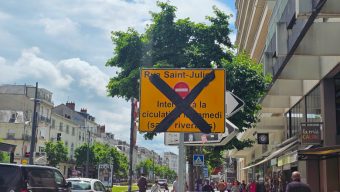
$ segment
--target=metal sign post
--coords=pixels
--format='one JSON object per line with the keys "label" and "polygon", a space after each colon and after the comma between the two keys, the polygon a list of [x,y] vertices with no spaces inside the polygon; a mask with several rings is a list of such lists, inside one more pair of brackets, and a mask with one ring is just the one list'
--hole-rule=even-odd
{"label": "metal sign post", "polygon": [[178,172],[178,180],[177,178],[178,185],[178,189],[180,192],[184,192],[185,190],[185,183],[186,177],[185,179],[186,169],[186,163],[185,156],[186,158],[184,143],[184,133],[180,133],[179,153]]}

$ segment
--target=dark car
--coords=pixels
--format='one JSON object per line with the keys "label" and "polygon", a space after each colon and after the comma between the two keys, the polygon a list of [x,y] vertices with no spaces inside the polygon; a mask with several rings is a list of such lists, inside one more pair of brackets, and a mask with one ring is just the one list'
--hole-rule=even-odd
{"label": "dark car", "polygon": [[6,164],[0,163],[0,191],[3,192],[70,192],[71,183],[67,183],[62,175],[59,170],[53,167],[44,166],[28,165]]}

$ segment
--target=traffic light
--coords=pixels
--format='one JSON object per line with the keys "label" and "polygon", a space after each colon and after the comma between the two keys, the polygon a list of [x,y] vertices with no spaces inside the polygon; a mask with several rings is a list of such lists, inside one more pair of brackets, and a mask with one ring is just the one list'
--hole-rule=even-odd
{"label": "traffic light", "polygon": [[61,133],[57,133],[57,141],[61,141]]}

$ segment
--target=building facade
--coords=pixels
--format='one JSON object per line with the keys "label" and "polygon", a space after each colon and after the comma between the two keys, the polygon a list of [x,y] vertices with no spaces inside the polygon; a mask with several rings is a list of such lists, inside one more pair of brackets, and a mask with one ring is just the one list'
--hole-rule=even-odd
{"label": "building facade", "polygon": [[269,144],[256,144],[251,148],[240,151],[232,151],[231,155],[240,159],[238,163],[238,179],[257,179],[261,182],[271,182],[277,190],[284,190],[286,185],[290,180],[291,173],[296,170],[300,171],[302,175],[302,180],[310,185],[313,191],[335,191],[340,190],[340,154],[340,113],[338,108],[339,104],[340,76],[340,51],[338,33],[340,29],[340,3],[335,0],[284,0],[280,1],[264,0],[236,0],[237,16],[236,22],[238,51],[246,51],[253,59],[263,64],[264,74],[270,74],[273,78],[266,94],[261,101],[262,108],[260,121],[255,128],[238,135],[238,139],[256,139],[259,133],[269,133]]}
{"label": "building facade", "polygon": [[[22,85],[0,85],[0,124],[1,128],[0,137],[4,142],[15,145],[17,146],[14,155],[14,161],[17,163],[27,163],[29,156],[32,131],[32,124],[35,92],[36,88],[32,86]],[[40,157],[44,156],[44,143],[48,141],[50,122],[51,124],[51,111],[53,106],[52,97],[52,93],[45,89],[39,88],[37,91],[37,96],[38,102],[36,107],[37,117],[37,131],[36,133],[37,141],[35,145],[34,161],[38,164],[46,162],[46,159],[40,158]]]}
{"label": "building facade", "polygon": [[172,170],[174,170],[177,174],[178,172],[178,155],[171,152],[164,152],[163,158],[164,164],[170,168]]}

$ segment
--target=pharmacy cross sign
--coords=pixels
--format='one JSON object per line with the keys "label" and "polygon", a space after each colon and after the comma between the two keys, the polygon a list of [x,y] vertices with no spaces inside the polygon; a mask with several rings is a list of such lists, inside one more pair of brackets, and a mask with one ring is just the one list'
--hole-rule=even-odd
{"label": "pharmacy cross sign", "polygon": [[149,79],[151,83],[171,101],[176,107],[157,125],[153,132],[166,132],[167,130],[178,117],[183,113],[199,128],[201,132],[206,133],[210,133],[212,128],[190,105],[201,92],[204,88],[208,86],[210,82],[212,82],[215,78],[215,74],[213,70],[204,77],[188,94],[184,99],[163,80],[158,76],[160,75],[154,74],[150,75]]}

